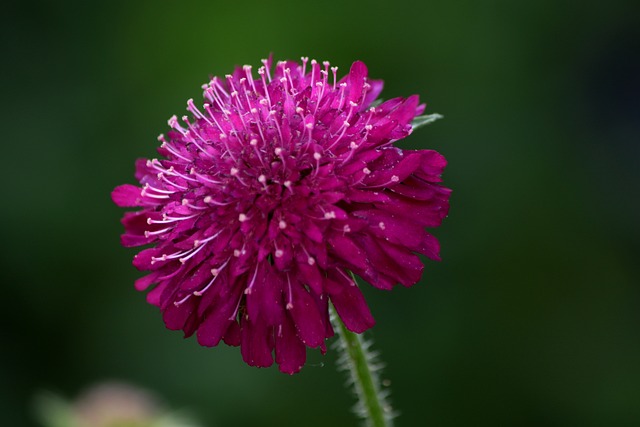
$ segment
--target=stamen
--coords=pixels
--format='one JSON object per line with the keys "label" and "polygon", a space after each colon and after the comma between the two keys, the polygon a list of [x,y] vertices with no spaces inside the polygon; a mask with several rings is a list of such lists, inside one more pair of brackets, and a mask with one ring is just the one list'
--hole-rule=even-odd
{"label": "stamen", "polygon": [[193,214],[188,216],[182,217],[171,217],[164,215],[163,216],[163,220],[154,220],[150,218],[147,219],[147,224],[151,225],[152,224],[164,224],[185,220],[190,219],[199,215],[200,215],[198,212],[197,214]]}
{"label": "stamen", "polygon": [[289,289],[288,301],[286,305],[286,309],[289,310],[293,309],[293,304],[292,297],[293,299],[292,292],[292,287],[290,278],[289,273],[287,273],[288,291]]}
{"label": "stamen", "polygon": [[263,63],[265,71],[268,79],[270,83],[271,81],[271,76],[268,64],[268,60],[266,59],[262,59],[261,62]]}
{"label": "stamen", "polygon": [[192,296],[191,294],[187,294],[184,298],[178,301],[175,301],[174,304],[177,308],[178,307],[185,302]]}
{"label": "stamen", "polygon": [[257,276],[259,265],[260,264],[256,263],[256,267],[252,278],[250,282],[244,292],[247,296],[248,295],[252,293],[252,288],[255,282]]}
{"label": "stamen", "polygon": [[333,73],[334,80],[333,85],[333,90],[337,89],[336,88],[337,78],[337,72],[338,68],[336,65],[335,67],[331,67],[331,69]]}
{"label": "stamen", "polygon": [[144,234],[146,238],[150,237],[151,236],[155,236],[160,235],[174,228],[174,226],[172,226],[160,230],[154,231],[145,231]]}

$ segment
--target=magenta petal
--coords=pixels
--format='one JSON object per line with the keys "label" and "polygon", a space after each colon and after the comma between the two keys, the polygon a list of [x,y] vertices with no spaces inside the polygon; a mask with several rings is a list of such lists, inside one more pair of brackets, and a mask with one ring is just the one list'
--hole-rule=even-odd
{"label": "magenta petal", "polygon": [[111,196],[112,200],[117,206],[124,207],[135,207],[140,205],[141,192],[141,188],[129,184],[125,184],[117,187],[112,191]]}
{"label": "magenta petal", "polygon": [[134,286],[137,291],[143,291],[147,289],[151,285],[157,282],[161,274],[160,272],[154,272],[140,278],[135,281]]}
{"label": "magenta petal", "polygon": [[241,341],[241,331],[240,327],[238,323],[234,321],[229,326],[223,337],[225,343],[230,346],[239,346]]}
{"label": "magenta petal", "polygon": [[262,367],[267,367],[273,364],[272,348],[269,335],[271,328],[260,322],[255,323],[243,317],[241,325],[241,352],[244,361],[251,366]]}
{"label": "magenta petal", "polygon": [[376,323],[365,301],[363,294],[355,283],[340,277],[338,273],[332,275],[333,280],[327,279],[328,284],[327,289],[332,302],[339,316],[349,330],[356,333],[361,333],[370,328]]}
{"label": "magenta petal", "polygon": [[234,293],[224,298],[220,298],[217,303],[213,305],[211,309],[205,313],[203,320],[198,329],[197,334],[198,343],[204,346],[212,347],[217,345],[227,331],[230,326],[235,320],[233,314],[237,306],[237,302],[240,297],[240,287]]}
{"label": "magenta petal", "polygon": [[327,240],[330,246],[330,247],[336,256],[349,266],[353,266],[357,268],[365,268],[366,264],[363,250],[359,247],[348,237],[339,234],[335,234]]}
{"label": "magenta petal", "polygon": [[160,300],[162,293],[166,290],[169,283],[168,281],[160,282],[160,283],[148,293],[146,299],[149,304],[160,307],[161,303]]}
{"label": "magenta petal", "polygon": [[297,337],[295,329],[291,320],[287,318],[278,329],[275,339],[275,358],[281,372],[289,374],[293,374],[300,371],[306,360],[306,349],[305,344]]}
{"label": "magenta petal", "polygon": [[254,280],[253,273],[249,280],[255,282],[246,291],[247,314],[253,319],[259,319],[267,324],[272,326],[281,323],[284,316],[283,289],[284,285],[283,279],[279,273],[278,275],[270,264],[264,261],[256,271]]}
{"label": "magenta petal", "polygon": [[153,258],[161,256],[160,250],[157,248],[149,248],[143,250],[135,255],[132,263],[137,269],[142,270],[149,270],[153,268],[154,261]]}
{"label": "magenta petal", "polygon": [[369,106],[372,102],[376,100],[382,91],[384,85],[382,80],[369,80],[368,82],[371,86],[366,95],[362,105],[363,109]]}
{"label": "magenta petal", "polygon": [[194,311],[194,302],[191,298],[183,303],[178,305],[174,304],[170,304],[167,308],[163,313],[163,319],[167,328],[173,330],[178,330],[183,329],[184,325],[188,318]]}
{"label": "magenta petal", "polygon": [[308,347],[318,347],[324,342],[325,332],[325,326],[317,306],[313,298],[300,283],[294,282],[291,286],[290,292],[292,292],[290,302],[287,307],[295,325],[299,337]]}
{"label": "magenta petal", "polygon": [[348,101],[358,103],[361,99],[368,71],[366,66],[362,61],[357,61],[352,64],[349,75],[348,82],[349,93],[348,97]]}

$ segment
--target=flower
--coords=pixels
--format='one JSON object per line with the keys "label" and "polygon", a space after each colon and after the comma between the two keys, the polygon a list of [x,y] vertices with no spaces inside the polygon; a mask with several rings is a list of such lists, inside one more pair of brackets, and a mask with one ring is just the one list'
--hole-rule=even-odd
{"label": "flower", "polygon": [[415,96],[391,99],[373,106],[384,85],[380,80],[369,80],[366,65],[355,61],[347,76],[338,81],[336,67],[303,58],[301,62],[279,61],[271,73],[271,59],[264,60],[255,79],[250,66],[239,67],[223,79],[215,77],[203,87],[206,103],[199,109],[191,99],[186,104],[191,116],[169,118],[170,133],[159,136],[161,159],[137,160],[135,175],[141,186],[124,184],[114,189],[112,199],[120,207],[141,207],[140,211],[126,213],[122,221],[126,231],[121,240],[124,246],[153,245],[134,256],[134,266],[152,272],[134,283],[140,292],[154,285],[146,300],[161,309],[166,327],[196,336],[202,346],[216,346],[221,340],[230,345],[240,345],[243,358],[249,365],[263,367],[273,364],[273,353],[281,371],[291,374],[299,371],[306,360],[306,347],[325,349],[325,339],[333,335],[328,313],[329,300],[348,329],[358,334],[372,327],[375,322],[351,271],[379,289],[389,290],[398,283],[409,287],[420,280],[424,267],[417,253],[438,261],[439,243],[424,227],[438,227],[448,211],[449,190],[440,185],[445,158],[433,150],[403,150],[393,144],[412,133],[412,120],[426,109]]}

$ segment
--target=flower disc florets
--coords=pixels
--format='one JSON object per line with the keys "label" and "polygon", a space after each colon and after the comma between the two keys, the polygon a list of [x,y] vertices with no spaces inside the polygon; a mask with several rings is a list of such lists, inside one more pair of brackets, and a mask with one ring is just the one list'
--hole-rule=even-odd
{"label": "flower disc florets", "polygon": [[265,61],[255,77],[250,66],[244,66],[222,79],[215,77],[203,87],[206,103],[200,109],[189,99],[187,109],[191,115],[168,120],[172,130],[159,138],[161,159],[138,160],[135,174],[141,186],[121,185],[111,194],[116,205],[143,208],[139,211],[126,213],[122,221],[127,232],[121,237],[124,246],[153,245],[133,258],[136,268],[152,272],[135,283],[139,291],[155,285],[146,299],[161,309],[167,327],[196,335],[200,345],[215,346],[222,340],[231,345],[240,345],[244,361],[253,366],[270,366],[274,357],[283,373],[298,372],[306,360],[306,346],[325,350],[325,339],[334,334],[327,314],[330,300],[347,327],[358,334],[373,326],[374,320],[350,271],[380,289],[390,289],[396,284],[410,286],[419,281],[423,268],[417,253],[438,260],[439,244],[424,228],[439,226],[448,211],[449,190],[439,184],[446,159],[432,150],[403,150],[392,145],[412,132],[411,120],[425,109],[416,96],[392,99],[372,107],[382,88],[382,81],[368,79],[366,65],[356,61],[347,76],[338,81],[336,68],[303,58],[301,64],[292,61],[278,62],[272,75],[270,61]]}

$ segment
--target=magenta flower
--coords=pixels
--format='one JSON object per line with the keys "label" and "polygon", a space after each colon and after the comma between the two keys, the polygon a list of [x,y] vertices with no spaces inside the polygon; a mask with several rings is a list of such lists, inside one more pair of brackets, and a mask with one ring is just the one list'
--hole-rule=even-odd
{"label": "magenta flower", "polygon": [[142,208],[124,215],[123,246],[152,245],[135,256],[133,263],[138,269],[152,272],[136,281],[135,288],[141,291],[156,285],[147,295],[148,302],[161,308],[167,328],[195,334],[201,346],[216,346],[221,341],[241,348],[242,356],[248,365],[264,367],[273,364],[273,353],[281,371],[292,374],[299,371],[306,360],[306,346],[326,351],[325,339],[333,335],[327,308],[330,300],[348,329],[359,334],[375,324],[358,285],[352,280],[351,271],[379,289],[389,290],[398,283],[408,287],[419,281],[424,267],[417,254],[439,260],[439,243],[424,227],[438,227],[447,213],[450,190],[439,185],[446,162],[443,156],[432,150],[403,150],[393,144],[411,133],[413,118],[425,111],[417,96],[392,99],[372,107],[382,88],[382,80],[368,80],[366,65],[356,61],[347,76],[338,81],[335,67],[302,58],[301,64],[292,61],[278,62],[272,75],[270,60],[265,60],[255,79],[250,66],[238,68],[224,79],[215,77],[203,87],[206,103],[200,109],[189,99],[187,109],[192,115],[168,120],[172,130],[159,138],[161,159],[137,160],[135,175],[141,186],[121,185],[111,195],[117,206]]}

